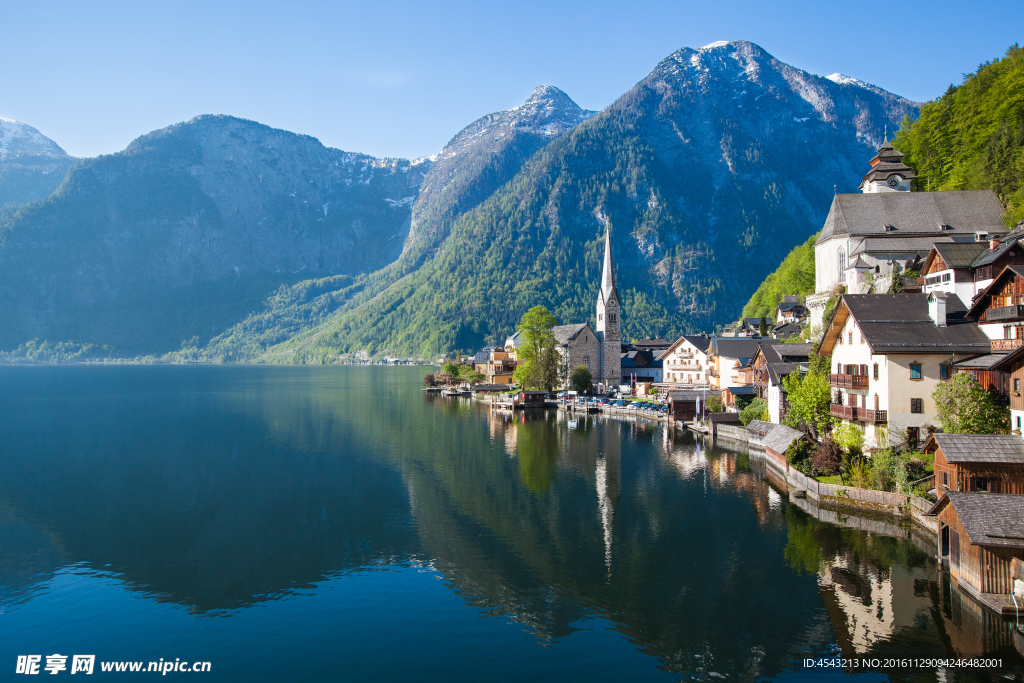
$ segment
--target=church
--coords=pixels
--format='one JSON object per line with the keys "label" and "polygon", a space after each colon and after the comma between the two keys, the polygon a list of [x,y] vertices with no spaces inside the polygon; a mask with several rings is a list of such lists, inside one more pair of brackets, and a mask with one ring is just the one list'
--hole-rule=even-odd
{"label": "church", "polygon": [[596,390],[600,393],[613,390],[621,383],[621,320],[620,299],[617,291],[611,249],[609,228],[606,232],[602,279],[596,303],[596,331],[587,323],[581,323],[557,326],[552,330],[563,358],[567,385],[573,369],[582,364],[591,372]]}
{"label": "church", "polygon": [[886,282],[895,268],[901,272],[918,269],[935,245],[988,244],[1006,233],[999,198],[990,190],[914,192],[910,184],[917,176],[903,161],[904,155],[886,139],[869,163],[870,169],[860,182],[860,194],[836,194],[815,246],[815,293],[806,298],[812,326],[821,326],[828,297],[840,285],[850,294],[886,290]]}

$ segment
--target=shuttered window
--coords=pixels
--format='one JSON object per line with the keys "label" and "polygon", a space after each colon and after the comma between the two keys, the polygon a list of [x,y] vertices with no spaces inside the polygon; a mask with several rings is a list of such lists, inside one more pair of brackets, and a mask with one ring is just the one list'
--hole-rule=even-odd
{"label": "shuttered window", "polygon": [[919,398],[912,398],[910,412],[913,413],[923,413],[923,399]]}

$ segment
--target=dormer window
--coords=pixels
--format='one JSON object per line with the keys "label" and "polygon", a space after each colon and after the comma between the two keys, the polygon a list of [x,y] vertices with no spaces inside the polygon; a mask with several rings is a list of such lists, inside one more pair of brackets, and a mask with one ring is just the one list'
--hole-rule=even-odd
{"label": "dormer window", "polygon": [[884,230],[887,232],[892,232],[898,230],[895,226],[887,224],[888,225],[884,225]]}

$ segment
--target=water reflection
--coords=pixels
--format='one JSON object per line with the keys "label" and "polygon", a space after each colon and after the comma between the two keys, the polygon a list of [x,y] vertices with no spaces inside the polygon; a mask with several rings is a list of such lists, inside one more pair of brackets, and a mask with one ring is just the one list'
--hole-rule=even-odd
{"label": "water reflection", "polygon": [[582,416],[572,424],[556,411],[504,414],[469,400],[445,398],[417,391],[417,373],[388,368],[41,368],[6,370],[2,388],[0,493],[0,608],[26,601],[58,570],[79,563],[114,574],[131,590],[189,607],[201,614],[247,609],[359,568],[414,561],[436,569],[471,608],[518,621],[540,642],[557,647],[599,615],[669,672],[747,680],[799,669],[805,656],[907,654],[941,656],[998,653],[1020,672],[1020,633],[949,588],[933,561],[928,539],[888,520],[851,517],[789,499],[758,458],[643,420]]}

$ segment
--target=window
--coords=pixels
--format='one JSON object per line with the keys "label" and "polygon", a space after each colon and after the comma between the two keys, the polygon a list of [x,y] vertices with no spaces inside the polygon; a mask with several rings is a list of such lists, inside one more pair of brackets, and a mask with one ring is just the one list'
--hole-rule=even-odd
{"label": "window", "polygon": [[[1013,391],[1018,392],[1020,391],[1020,378],[1014,378],[1013,381]],[[1018,424],[1020,419],[1018,416]],[[1019,428],[1019,423],[1018,426]]]}
{"label": "window", "polygon": [[942,482],[943,486],[948,486],[948,473],[944,471],[942,473]]}
{"label": "window", "polygon": [[941,364],[939,370],[940,368],[940,380],[948,380],[950,375],[950,366],[946,364]]}
{"label": "window", "polygon": [[598,320],[599,322],[602,321],[603,317],[603,314],[599,313],[598,316]]}
{"label": "window", "polygon": [[846,255],[844,249],[840,248],[837,255],[838,266],[839,276],[839,282],[846,282]]}
{"label": "window", "polygon": [[867,365],[863,364],[860,367],[860,373],[861,375],[866,377],[868,374],[868,370]]}
{"label": "window", "polygon": [[984,492],[990,492],[989,478],[977,478],[975,481],[975,491]]}
{"label": "window", "polygon": [[853,333],[852,331],[848,333],[848,343],[852,345],[853,343]]}
{"label": "window", "polygon": [[923,413],[923,399],[919,398],[911,398],[911,406],[910,413]]}
{"label": "window", "polygon": [[879,367],[877,363],[873,364],[873,377],[874,381],[879,379]]}
{"label": "window", "polygon": [[921,367],[921,363],[910,363],[910,380],[922,380]]}
{"label": "window", "polygon": [[1016,420],[1016,427],[1017,431],[1021,431],[1021,417],[1017,415]]}
{"label": "window", "polygon": [[916,451],[920,438],[920,429],[917,427],[908,427],[906,431],[907,441],[907,446]]}
{"label": "window", "polygon": [[876,394],[878,393],[874,394],[874,410],[876,411],[880,410],[880,402],[878,394]]}

